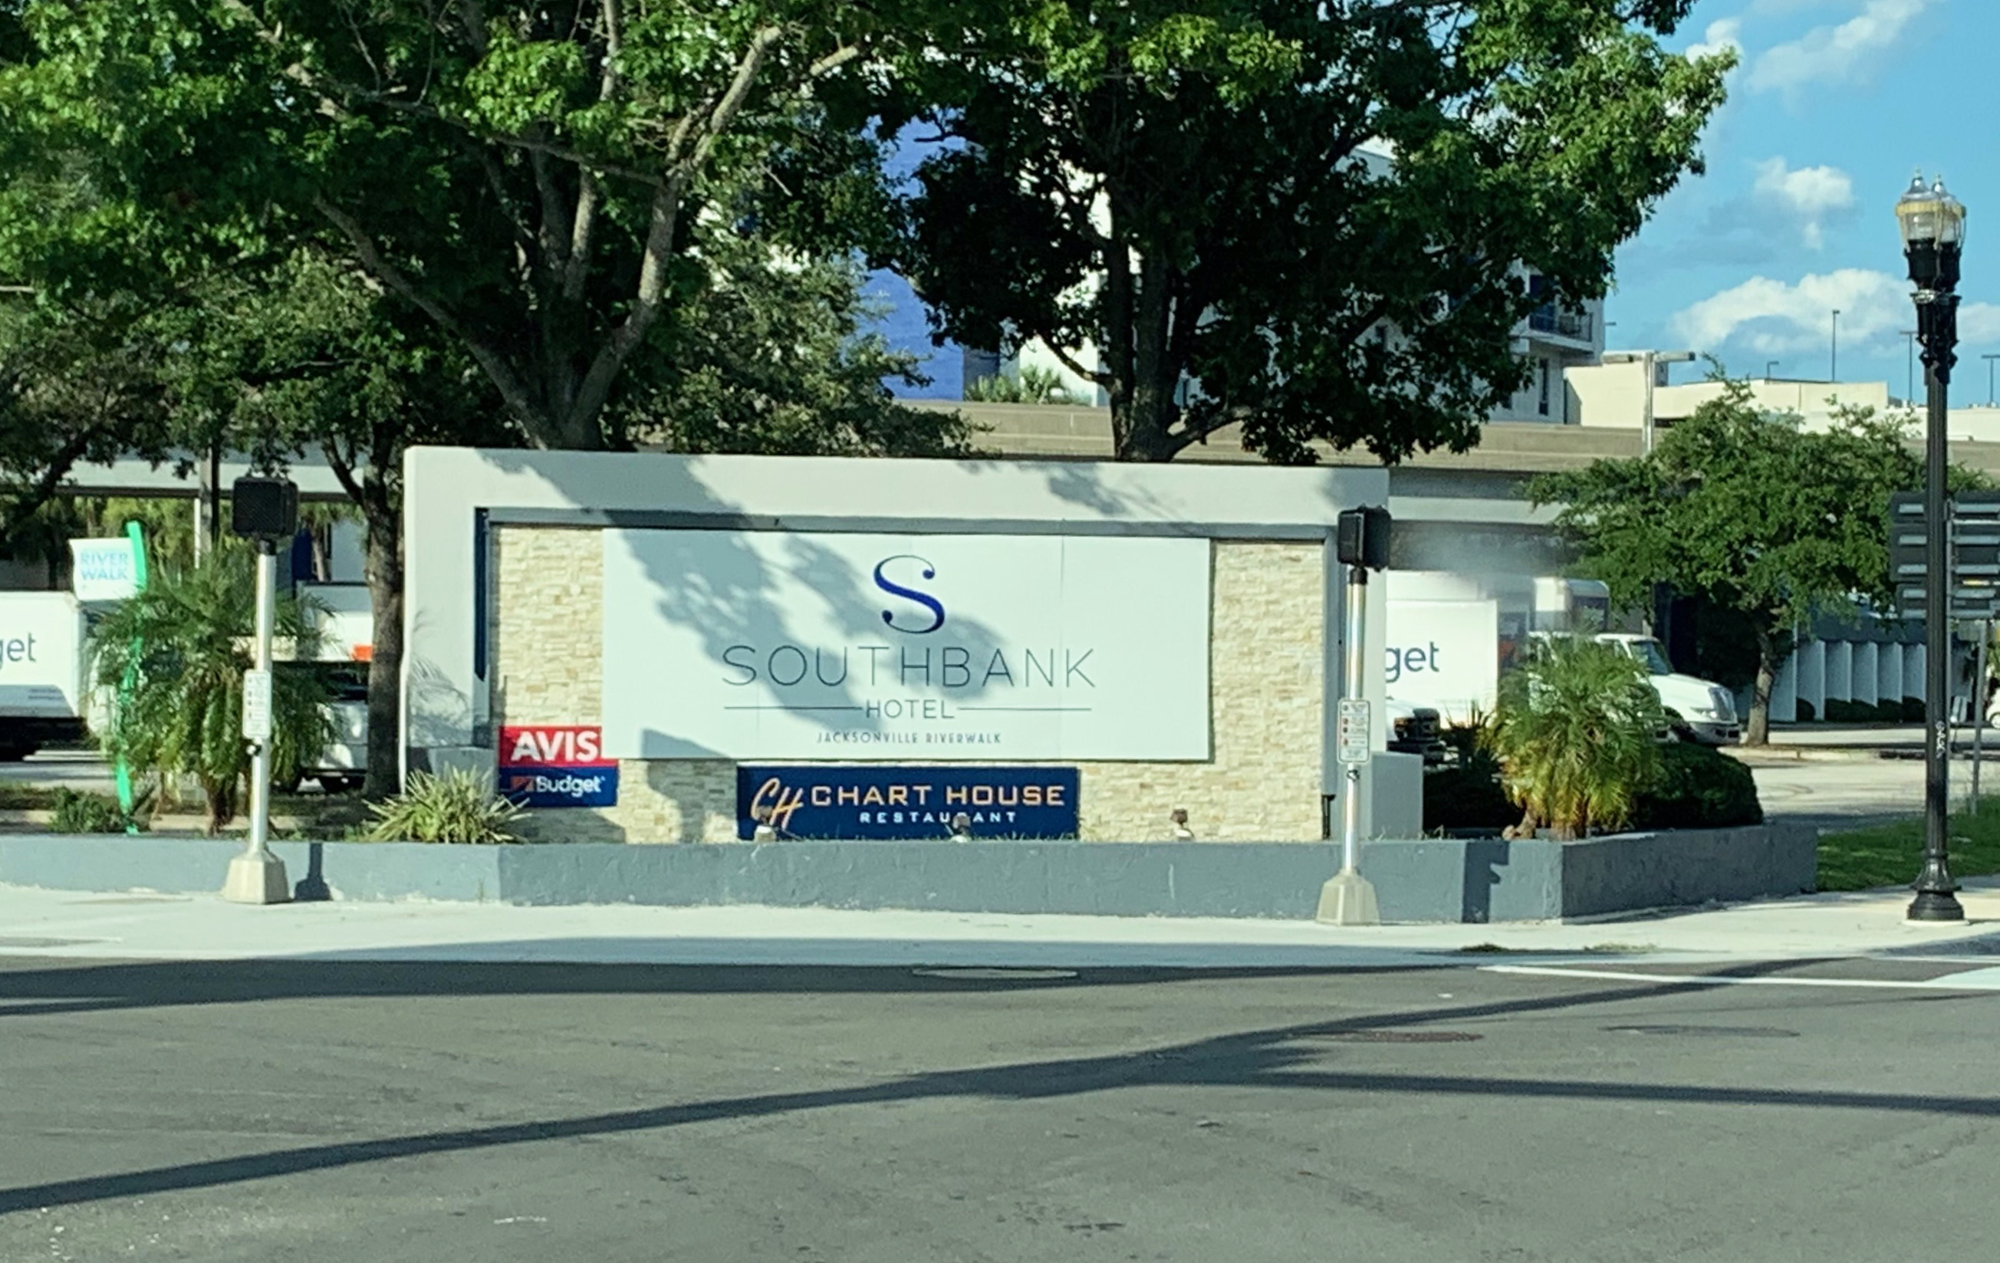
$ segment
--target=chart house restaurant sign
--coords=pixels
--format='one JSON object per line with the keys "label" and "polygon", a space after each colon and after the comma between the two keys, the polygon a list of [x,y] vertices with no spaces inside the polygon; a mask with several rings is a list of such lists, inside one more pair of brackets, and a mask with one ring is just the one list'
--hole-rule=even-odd
{"label": "chart house restaurant sign", "polygon": [[1209,757],[1209,664],[1210,546],[1206,539],[1040,535],[908,535],[677,530],[603,531],[605,589],[603,751],[605,758],[994,763],[1027,760],[1202,760]]}
{"label": "chart house restaurant sign", "polygon": [[990,838],[1071,838],[1077,834],[1079,777],[1076,768],[1034,767],[788,767],[746,765],[738,766],[738,835],[751,840],[761,813],[781,837],[821,839],[935,839],[952,835],[951,821],[963,814],[975,836]]}

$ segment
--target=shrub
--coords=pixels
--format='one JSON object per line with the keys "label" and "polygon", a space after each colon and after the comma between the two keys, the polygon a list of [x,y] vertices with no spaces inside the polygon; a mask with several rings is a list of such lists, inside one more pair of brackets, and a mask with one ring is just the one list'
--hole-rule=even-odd
{"label": "shrub", "polygon": [[514,843],[522,840],[507,828],[523,814],[520,805],[494,794],[491,779],[460,769],[449,769],[442,775],[415,773],[403,793],[370,808],[376,819],[369,831],[370,840],[482,844]]}
{"label": "shrub", "polygon": [[1501,783],[1501,764],[1493,749],[1494,726],[1491,718],[1476,711],[1466,723],[1446,725],[1439,736],[1453,755],[1451,764],[1424,774],[1423,822],[1425,830],[1499,828],[1518,822],[1521,812],[1512,805]]}
{"label": "shrub", "polygon": [[50,831],[61,834],[96,834],[125,832],[127,819],[118,802],[106,796],[81,792],[67,787],[58,787],[53,791]]}
{"label": "shrub", "polygon": [[1430,771],[1424,778],[1423,823],[1425,830],[1503,828],[1520,820],[1521,810],[1512,804],[1503,787],[1496,766],[1473,767],[1453,766]]}
{"label": "shrub", "polygon": [[1801,698],[1796,701],[1796,722],[1807,723],[1816,721],[1818,717],[1816,709],[1811,702]]}
{"label": "shrub", "polygon": [[1655,783],[1661,766],[1659,735],[1666,723],[1658,698],[1639,663],[1618,648],[1585,640],[1558,638],[1536,646],[1521,665],[1502,678],[1491,746],[1504,765],[1503,784],[1510,799],[1524,809],[1523,825],[1552,826],[1559,832],[1583,837],[1593,826],[1615,828],[1629,821],[1639,796]]}
{"label": "shrub", "polygon": [[[104,741],[107,756],[124,758],[134,769],[169,787],[186,774],[199,784],[208,809],[207,832],[216,833],[236,815],[252,760],[241,730],[243,676],[250,666],[255,613],[254,574],[249,553],[234,545],[217,550],[193,570],[156,574],[145,589],[105,616],[93,631],[93,676],[110,696],[123,696]],[[280,781],[326,745],[332,734],[325,688],[315,677],[281,671],[273,681],[273,774]],[[285,596],[278,601],[275,631],[306,658],[317,652],[318,636],[309,622],[308,604]]]}
{"label": "shrub", "polygon": [[1689,743],[1676,743],[1663,748],[1663,774],[1653,788],[1641,796],[1634,812],[1633,827],[1641,829],[1720,828],[1759,824],[1764,819],[1751,770],[1745,764],[1713,748]]}
{"label": "shrub", "polygon": [[1924,699],[1911,697],[1902,698],[1900,720],[1906,723],[1923,723],[1926,719],[1926,707]]}

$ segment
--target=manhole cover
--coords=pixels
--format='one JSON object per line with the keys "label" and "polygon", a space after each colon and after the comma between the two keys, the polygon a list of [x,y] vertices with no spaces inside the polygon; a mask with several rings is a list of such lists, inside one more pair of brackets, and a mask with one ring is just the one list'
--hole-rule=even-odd
{"label": "manhole cover", "polygon": [[1420,1043],[1447,1043],[1470,1042],[1482,1039],[1482,1035],[1468,1032],[1427,1030],[1408,1031],[1390,1030],[1361,1030],[1336,1032],[1315,1036],[1315,1038],[1338,1042],[1411,1044]]}
{"label": "manhole cover", "polygon": [[1670,1036],[1760,1038],[1796,1038],[1799,1032],[1774,1027],[1661,1024],[1657,1025],[1622,1025],[1605,1027],[1606,1032]]}
{"label": "manhole cover", "polygon": [[1054,969],[966,967],[962,968],[921,968],[912,971],[915,976],[929,977],[950,980],[981,981],[1052,981],[1074,979],[1080,976],[1076,970]]}

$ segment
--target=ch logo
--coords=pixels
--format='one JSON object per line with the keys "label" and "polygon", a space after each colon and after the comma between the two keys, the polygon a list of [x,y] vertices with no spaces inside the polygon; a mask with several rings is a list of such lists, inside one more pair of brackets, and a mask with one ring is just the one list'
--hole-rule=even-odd
{"label": "ch logo", "polygon": [[923,580],[936,578],[936,568],[925,559],[914,555],[905,554],[888,557],[877,563],[873,572],[874,583],[880,590],[920,607],[925,613],[916,617],[929,617],[928,625],[917,626],[898,623],[896,611],[885,609],[881,611],[881,619],[891,629],[908,634],[919,635],[934,632],[943,626],[946,620],[946,610],[938,599],[920,590],[892,580],[886,572],[896,563],[915,563],[896,567],[902,570],[915,569]]}

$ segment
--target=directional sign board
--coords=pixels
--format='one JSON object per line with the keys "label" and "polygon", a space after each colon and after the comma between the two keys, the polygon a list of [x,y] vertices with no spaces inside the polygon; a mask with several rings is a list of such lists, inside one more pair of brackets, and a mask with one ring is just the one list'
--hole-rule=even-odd
{"label": "directional sign board", "polygon": [[[2000,615],[2000,491],[1966,491],[1958,493],[1947,506],[1951,604],[1949,614],[1956,619],[1984,619]],[[1923,494],[1903,491],[1891,497],[1889,531],[1890,577],[1897,607],[1906,617],[1922,617],[1926,608],[1927,543],[1928,525]]]}

